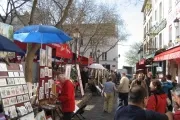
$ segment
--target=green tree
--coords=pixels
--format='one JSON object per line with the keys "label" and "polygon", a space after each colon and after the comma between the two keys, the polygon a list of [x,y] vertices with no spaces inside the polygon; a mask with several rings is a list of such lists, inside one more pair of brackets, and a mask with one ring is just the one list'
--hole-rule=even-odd
{"label": "green tree", "polygon": [[134,43],[132,46],[131,44],[131,48],[125,53],[125,57],[126,61],[128,64],[133,66],[137,63],[139,59],[138,56],[138,52],[142,44],[141,42],[138,42]]}

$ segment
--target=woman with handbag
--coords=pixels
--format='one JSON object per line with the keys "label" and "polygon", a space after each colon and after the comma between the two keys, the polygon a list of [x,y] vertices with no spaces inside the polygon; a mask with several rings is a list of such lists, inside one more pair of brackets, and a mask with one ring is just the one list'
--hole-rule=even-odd
{"label": "woman with handbag", "polygon": [[151,110],[161,113],[166,113],[167,102],[167,98],[168,98],[166,94],[163,90],[161,86],[161,82],[158,80],[152,80],[150,84],[151,95],[150,96],[148,100],[147,107],[146,105],[147,110]]}

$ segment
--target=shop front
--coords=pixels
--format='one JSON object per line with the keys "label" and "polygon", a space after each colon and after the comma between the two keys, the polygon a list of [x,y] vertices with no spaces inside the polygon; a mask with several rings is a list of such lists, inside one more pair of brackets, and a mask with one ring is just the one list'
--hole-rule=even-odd
{"label": "shop front", "polygon": [[155,55],[154,61],[165,61],[167,62],[166,69],[167,67],[166,71],[166,74],[168,74],[172,75],[172,79],[176,79],[179,83],[180,81],[179,82],[180,78],[180,46],[179,46],[169,49],[162,53],[156,56]]}

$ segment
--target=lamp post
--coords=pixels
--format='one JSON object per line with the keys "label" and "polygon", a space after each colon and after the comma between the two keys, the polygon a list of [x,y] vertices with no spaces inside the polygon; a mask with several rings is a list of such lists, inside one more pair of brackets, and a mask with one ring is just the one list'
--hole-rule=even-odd
{"label": "lamp post", "polygon": [[174,21],[174,25],[176,29],[176,41],[179,37],[179,19],[177,17]]}
{"label": "lamp post", "polygon": [[97,58],[96,62],[99,63],[99,57],[100,59],[99,55],[100,57],[100,52],[102,51],[98,50],[97,51],[98,55],[97,53]]}
{"label": "lamp post", "polygon": [[75,42],[74,48],[75,56],[75,64],[76,64],[79,52],[78,49],[78,41],[80,37],[80,33],[78,28],[75,28],[74,31],[73,35]]}

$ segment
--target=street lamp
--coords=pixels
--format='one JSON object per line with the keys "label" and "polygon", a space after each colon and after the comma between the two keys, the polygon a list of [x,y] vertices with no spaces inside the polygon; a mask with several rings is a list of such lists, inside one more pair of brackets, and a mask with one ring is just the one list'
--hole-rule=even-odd
{"label": "street lamp", "polygon": [[76,63],[78,56],[79,53],[78,48],[78,40],[80,37],[80,33],[78,28],[75,28],[73,34],[73,36],[75,40],[74,50],[75,54],[75,63]]}
{"label": "street lamp", "polygon": [[179,19],[177,17],[174,21],[174,25],[177,29],[179,26]]}

